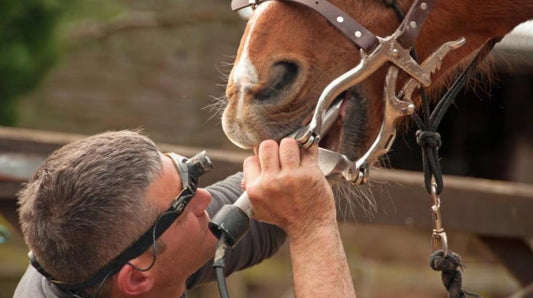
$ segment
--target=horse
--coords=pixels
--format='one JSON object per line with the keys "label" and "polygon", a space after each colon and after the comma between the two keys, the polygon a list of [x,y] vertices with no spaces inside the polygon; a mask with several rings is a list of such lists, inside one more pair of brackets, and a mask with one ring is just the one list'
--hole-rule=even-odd
{"label": "horse", "polygon": [[[227,137],[236,145],[243,148],[255,147],[264,139],[279,140],[286,136],[293,136],[304,146],[317,143],[328,152],[338,152],[355,165],[342,173],[343,179],[333,181],[337,198],[356,198],[356,202],[370,213],[377,210],[371,194],[363,188],[351,186],[365,183],[369,167],[375,164],[390,148],[398,126],[402,125],[404,117],[412,113],[422,135],[433,136],[435,123],[427,124],[440,117],[428,117],[428,102],[435,101],[448,89],[436,109],[450,104],[453,93],[464,85],[469,73],[476,72],[490,76],[490,51],[495,44],[518,25],[533,18],[533,0],[502,1],[486,0],[441,1],[433,0],[232,0],[232,7],[252,6],[253,10],[246,25],[226,87],[226,100],[222,118],[222,127]],[[442,188],[437,150],[440,144],[434,138],[433,148],[423,148],[425,186],[433,201],[433,213],[432,256],[449,257],[446,235],[441,223],[439,194]],[[330,111],[339,116],[326,126],[322,121]],[[460,274],[454,281],[453,292],[462,293]],[[435,267],[432,260],[432,268],[443,272],[442,277],[459,271]],[[426,116],[424,122],[417,116],[416,109]],[[459,257],[454,264],[461,264]],[[342,200],[350,205],[352,201]]]}
{"label": "horse", "polygon": [[[357,66],[369,52],[363,51],[331,23],[342,22],[344,18],[329,20],[312,8],[297,1],[279,1],[250,2],[255,8],[250,16],[242,37],[226,88],[227,101],[222,116],[223,129],[228,138],[239,147],[246,148],[255,147],[264,139],[280,139],[305,126],[312,118],[320,95],[330,82]],[[440,47],[447,42],[464,38],[464,44],[448,53],[431,76],[431,82],[425,92],[432,98],[441,93],[460,72],[478,56],[484,58],[489,53],[491,42],[504,36],[519,24],[533,18],[533,0],[524,0],[504,2],[489,0],[466,0],[462,1],[435,1],[413,45],[420,62],[429,57]],[[320,146],[344,154],[352,160],[357,160],[370,148],[378,135],[382,126],[384,105],[383,96],[388,70],[391,63],[383,63],[366,78],[342,92],[338,97],[342,99],[339,117],[327,134],[320,139]],[[398,11],[407,12],[415,0],[384,1],[370,0],[330,0],[333,5],[374,34],[383,37],[391,35],[400,25]],[[420,92],[414,91],[413,103],[416,108],[421,108]],[[398,79],[399,86],[412,77],[401,70]],[[486,59],[476,59],[477,71],[488,64]],[[386,2],[397,4],[393,10]],[[378,156],[374,156],[368,163],[374,163]]]}

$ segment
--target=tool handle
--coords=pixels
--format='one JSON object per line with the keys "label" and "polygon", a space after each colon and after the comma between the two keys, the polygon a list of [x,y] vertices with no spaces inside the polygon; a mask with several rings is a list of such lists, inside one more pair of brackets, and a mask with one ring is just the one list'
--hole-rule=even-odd
{"label": "tool handle", "polygon": [[234,204],[234,206],[239,208],[250,218],[253,216],[254,212],[252,205],[249,199],[249,197],[246,191],[237,199],[237,200]]}
{"label": "tool handle", "polygon": [[219,239],[223,236],[226,243],[232,248],[244,235],[248,231],[250,224],[250,219],[254,212],[248,196],[245,191],[237,200],[234,204],[224,205],[211,220],[208,225],[212,233]]}

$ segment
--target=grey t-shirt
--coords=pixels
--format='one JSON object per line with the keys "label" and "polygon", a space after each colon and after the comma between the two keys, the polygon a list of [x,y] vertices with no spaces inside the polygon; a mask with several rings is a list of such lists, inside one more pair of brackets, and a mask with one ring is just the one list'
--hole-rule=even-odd
{"label": "grey t-shirt", "polygon": [[[286,237],[284,232],[278,227],[252,220],[250,230],[243,238],[236,247],[228,251],[225,262],[226,266],[226,271],[228,275],[236,271],[252,266],[273,255],[283,243]],[[62,292],[39,273],[30,265],[21,279],[14,293],[14,298],[25,298],[29,297],[36,298],[44,297],[48,298],[59,297],[70,297]],[[242,173],[238,173],[229,177],[206,188],[212,196],[212,200],[207,210],[211,217],[226,204],[230,204],[237,200],[242,192],[240,185],[242,178]],[[193,274],[187,281],[187,288],[190,289],[195,286],[215,279],[215,273],[211,266],[213,261],[210,261]]]}

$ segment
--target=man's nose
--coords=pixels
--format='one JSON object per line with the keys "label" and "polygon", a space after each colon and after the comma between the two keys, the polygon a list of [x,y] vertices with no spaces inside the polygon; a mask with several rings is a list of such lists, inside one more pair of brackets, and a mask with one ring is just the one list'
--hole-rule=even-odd
{"label": "man's nose", "polygon": [[196,216],[202,216],[204,213],[211,200],[211,196],[209,192],[202,188],[197,188],[195,196],[192,200],[192,210]]}

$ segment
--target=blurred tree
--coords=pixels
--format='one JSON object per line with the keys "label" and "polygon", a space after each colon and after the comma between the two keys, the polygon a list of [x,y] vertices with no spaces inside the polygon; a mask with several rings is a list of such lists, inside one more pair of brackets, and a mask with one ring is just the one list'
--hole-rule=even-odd
{"label": "blurred tree", "polygon": [[0,125],[9,125],[15,122],[15,105],[14,100],[19,96],[29,91],[39,83],[48,69],[53,65],[58,55],[58,49],[55,31],[62,12],[69,1],[55,0],[26,0],[22,1],[0,1]]}

